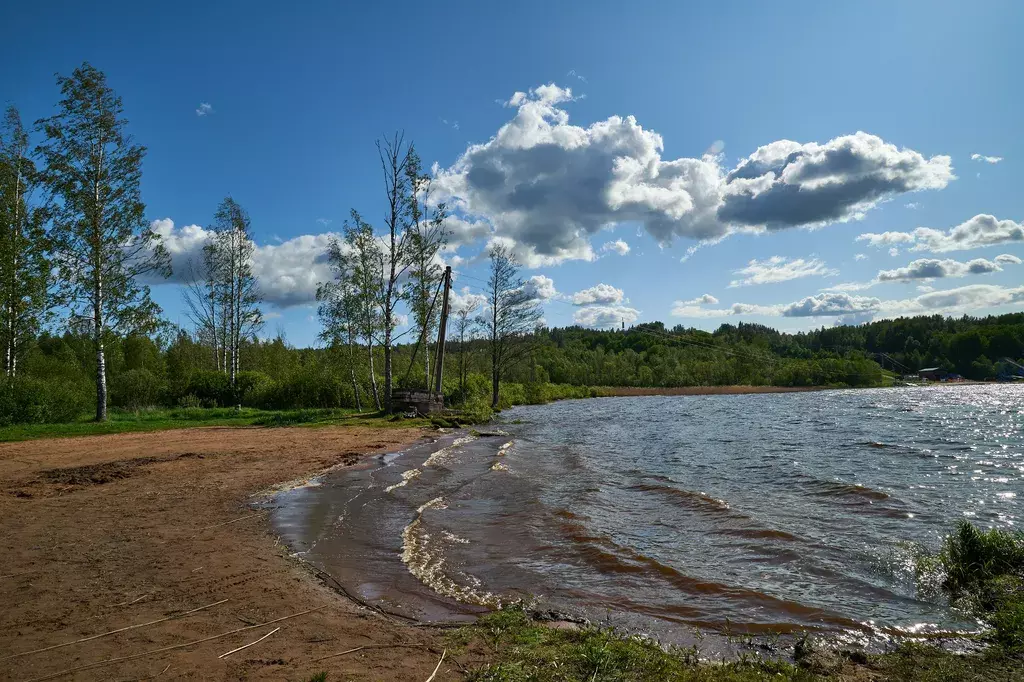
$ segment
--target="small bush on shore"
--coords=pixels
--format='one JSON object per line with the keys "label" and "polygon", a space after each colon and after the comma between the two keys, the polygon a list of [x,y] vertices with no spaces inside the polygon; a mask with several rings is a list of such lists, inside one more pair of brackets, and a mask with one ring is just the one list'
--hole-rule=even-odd
{"label": "small bush on shore", "polygon": [[954,532],[947,538],[938,559],[946,575],[942,586],[951,600],[992,627],[988,637],[998,645],[1013,651],[1024,652],[1024,532],[993,529],[983,531],[967,521],[961,521]]}

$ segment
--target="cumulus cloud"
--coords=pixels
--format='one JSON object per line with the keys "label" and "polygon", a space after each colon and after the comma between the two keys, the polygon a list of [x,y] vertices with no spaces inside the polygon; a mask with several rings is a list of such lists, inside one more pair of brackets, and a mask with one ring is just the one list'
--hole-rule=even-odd
{"label": "cumulus cloud", "polygon": [[481,294],[472,292],[469,287],[463,287],[460,291],[452,290],[450,293],[449,305],[452,312],[457,315],[460,311],[481,311],[487,306],[487,297]]}
{"label": "cumulus cloud", "polygon": [[664,159],[661,135],[643,128],[633,116],[613,116],[584,127],[571,124],[563,104],[574,99],[572,91],[550,84],[514,94],[504,105],[515,109],[515,115],[487,142],[469,146],[453,165],[444,169],[434,166],[434,195],[461,214],[489,221],[497,234],[514,241],[517,257],[530,268],[574,259],[593,260],[590,237],[609,226],[624,222],[638,222],[664,246],[679,238],[713,241],[734,232],[818,226],[858,218],[880,202],[903,193],[945,187],[953,178],[949,156],[926,157],[917,151],[899,148],[865,132],[842,136],[822,144],[778,141],[759,148],[730,171],[721,167],[722,155],[707,154],[699,158]]}
{"label": "cumulus cloud", "polygon": [[1020,264],[1020,259],[1010,254],[1002,254],[993,261],[982,258],[974,259],[967,262],[962,262],[951,259],[918,259],[901,268],[880,271],[877,276],[877,280],[881,282],[890,281],[908,281],[920,279],[935,279],[951,277],[962,277],[974,274],[986,274],[1002,271],[1002,264]]}
{"label": "cumulus cloud", "polygon": [[734,274],[742,275],[741,279],[731,281],[728,287],[735,287],[782,282],[809,276],[825,276],[838,274],[837,270],[827,268],[824,262],[818,259],[805,260],[801,258],[789,259],[779,256],[774,256],[766,260],[751,259],[746,267],[735,271]]}
{"label": "cumulus cloud", "polygon": [[854,255],[854,261],[862,261],[867,259],[868,258],[866,254],[860,253],[858,253]]}
{"label": "cumulus cloud", "polygon": [[527,295],[532,299],[538,300],[543,302],[557,297],[558,293],[552,279],[543,275],[534,275],[525,281],[523,288]]}
{"label": "cumulus cloud", "polygon": [[620,289],[608,284],[600,283],[592,287],[574,293],[571,297],[571,302],[575,305],[580,306],[594,304],[620,304],[624,299],[624,292]]}
{"label": "cumulus cloud", "polygon": [[972,160],[986,163],[991,164],[996,164],[1002,161],[1004,157],[994,156],[990,156],[974,153],[970,156]]}
{"label": "cumulus cloud", "polygon": [[979,214],[946,231],[925,227],[920,227],[908,232],[891,231],[882,233],[863,233],[857,237],[857,241],[865,241],[869,246],[880,247],[899,245],[909,246],[915,251],[945,252],[972,249],[1003,244],[1024,242],[1024,224],[1010,220],[1000,220],[989,214]]}
{"label": "cumulus cloud", "polygon": [[201,102],[198,107],[195,111],[197,116],[202,117],[206,116],[213,112],[213,108],[212,105],[206,102]]}
{"label": "cumulus cloud", "polygon": [[[327,262],[327,248],[333,233],[302,235],[277,244],[256,246],[252,260],[252,270],[258,281],[264,301],[283,308],[314,303],[317,284],[333,277]],[[199,225],[189,225],[176,228],[171,218],[152,221],[151,227],[160,237],[171,258],[172,275],[170,280],[154,280],[153,283],[171,282],[182,283],[189,281],[192,271],[190,263],[198,267],[202,260],[202,250],[212,233]]]}
{"label": "cumulus cloud", "polygon": [[630,252],[630,247],[627,242],[620,239],[607,242],[601,247],[601,253],[615,253],[624,256]]}
{"label": "cumulus cloud", "polygon": [[727,308],[713,309],[689,306],[683,301],[677,302],[672,311],[673,316],[710,318],[743,315],[777,316],[797,318],[806,317],[831,317],[857,320],[859,324],[873,317],[895,317],[903,315],[946,313],[960,313],[1012,304],[1024,303],[1024,286],[1013,288],[991,285],[978,284],[942,291],[929,291],[913,298],[889,300],[840,292],[823,292],[791,303],[771,305],[737,303]]}
{"label": "cumulus cloud", "polygon": [[717,305],[720,301],[712,295],[706,293],[698,297],[685,301],[677,302],[678,305],[690,306],[709,305]]}
{"label": "cumulus cloud", "polygon": [[593,305],[581,308],[575,312],[573,318],[575,324],[587,327],[600,328],[616,327],[623,324],[630,325],[638,319],[640,311],[631,307],[620,305]]}

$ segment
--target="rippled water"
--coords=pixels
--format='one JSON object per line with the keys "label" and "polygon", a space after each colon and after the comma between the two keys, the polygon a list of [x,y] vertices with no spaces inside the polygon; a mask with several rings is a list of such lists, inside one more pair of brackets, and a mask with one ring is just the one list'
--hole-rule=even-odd
{"label": "rippled water", "polygon": [[458,434],[325,477],[320,486],[291,491],[279,500],[274,522],[289,544],[361,597],[419,618],[453,617],[520,596],[537,599],[541,605],[643,629],[680,641],[692,627],[757,634],[815,630],[880,633],[962,630],[975,625],[916,582],[912,564],[916,546],[937,547],[954,522],[965,517],[984,526],[1012,527],[1019,522],[1024,491],[1024,386],[988,385],[729,396],[643,397],[582,400],[507,410],[496,434]]}

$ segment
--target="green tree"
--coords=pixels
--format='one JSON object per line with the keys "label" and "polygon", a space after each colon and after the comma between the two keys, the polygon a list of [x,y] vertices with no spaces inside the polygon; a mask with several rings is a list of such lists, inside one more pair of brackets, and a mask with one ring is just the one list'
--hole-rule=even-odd
{"label": "green tree", "polygon": [[528,354],[532,347],[532,334],[541,318],[541,310],[537,300],[528,293],[518,275],[519,265],[511,252],[505,245],[498,243],[489,248],[490,270],[486,293],[488,309],[480,318],[490,348],[492,391],[492,408],[498,407],[501,380],[515,364]]}
{"label": "green tree", "polygon": [[29,157],[29,140],[16,107],[9,106],[0,135],[0,335],[2,339],[3,371],[7,377],[16,377],[19,360],[34,340],[45,319],[48,307],[49,265],[46,257],[47,245],[43,209],[29,206],[29,199],[37,182],[34,164]]}
{"label": "green tree", "polygon": [[328,260],[334,277],[332,281],[318,283],[316,296],[319,303],[318,314],[322,327],[319,338],[334,348],[344,346],[347,352],[349,375],[352,386],[357,410],[362,412],[359,384],[356,375],[355,349],[360,317],[365,305],[360,292],[354,285],[350,260],[337,239],[331,238],[328,248]]}
{"label": "green tree", "polygon": [[209,270],[215,283],[213,294],[220,308],[221,327],[225,330],[224,343],[226,350],[226,369],[232,391],[237,388],[237,375],[240,369],[240,356],[243,343],[254,340],[263,323],[263,317],[260,308],[261,296],[257,280],[252,269],[252,258],[255,251],[255,244],[251,237],[251,221],[246,211],[231,197],[226,197],[217,208],[212,227],[213,235],[206,249]]}
{"label": "green tree", "polygon": [[58,113],[37,123],[47,139],[36,149],[45,166],[41,176],[53,199],[48,208],[52,223],[51,236],[54,259],[59,271],[59,301],[69,309],[72,321],[89,325],[96,362],[96,420],[107,419],[107,386],[105,345],[111,334],[152,331],[156,325],[160,311],[141,280],[144,275],[170,275],[169,257],[159,238],[146,221],[139,190],[145,148],[136,144],[126,130],[122,101],[107,84],[105,74],[85,62],[68,77],[57,76],[63,98],[58,104]]}

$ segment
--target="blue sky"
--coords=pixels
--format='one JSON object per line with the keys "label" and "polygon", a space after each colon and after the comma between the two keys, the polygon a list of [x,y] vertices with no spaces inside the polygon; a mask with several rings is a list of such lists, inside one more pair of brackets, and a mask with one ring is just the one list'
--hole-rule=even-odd
{"label": "blue sky", "polygon": [[[28,122],[49,114],[58,97],[53,73],[68,73],[85,59],[104,71],[123,100],[134,138],[148,147],[142,188],[147,210],[182,257],[194,246],[220,200],[229,193],[250,211],[257,241],[271,335],[282,329],[295,345],[312,343],[318,329],[310,300],[327,234],[339,229],[351,206],[379,225],[384,205],[374,138],[403,128],[427,164],[438,163],[437,191],[458,209],[459,250],[448,254],[470,294],[486,274],[477,256],[491,239],[508,240],[520,255],[552,325],[660,320],[712,329],[723,322],[756,321],[791,330],[921,312],[982,314],[1023,309],[1023,147],[1018,66],[1024,62],[1024,6],[1009,2],[711,3],[693,8],[681,3],[362,3],[106,3],[96,6],[21,3],[2,10],[8,38],[0,47],[0,99],[17,105]],[[160,284],[152,290],[169,317],[184,324],[178,284]],[[629,245],[625,256],[603,246],[619,241]]]}

